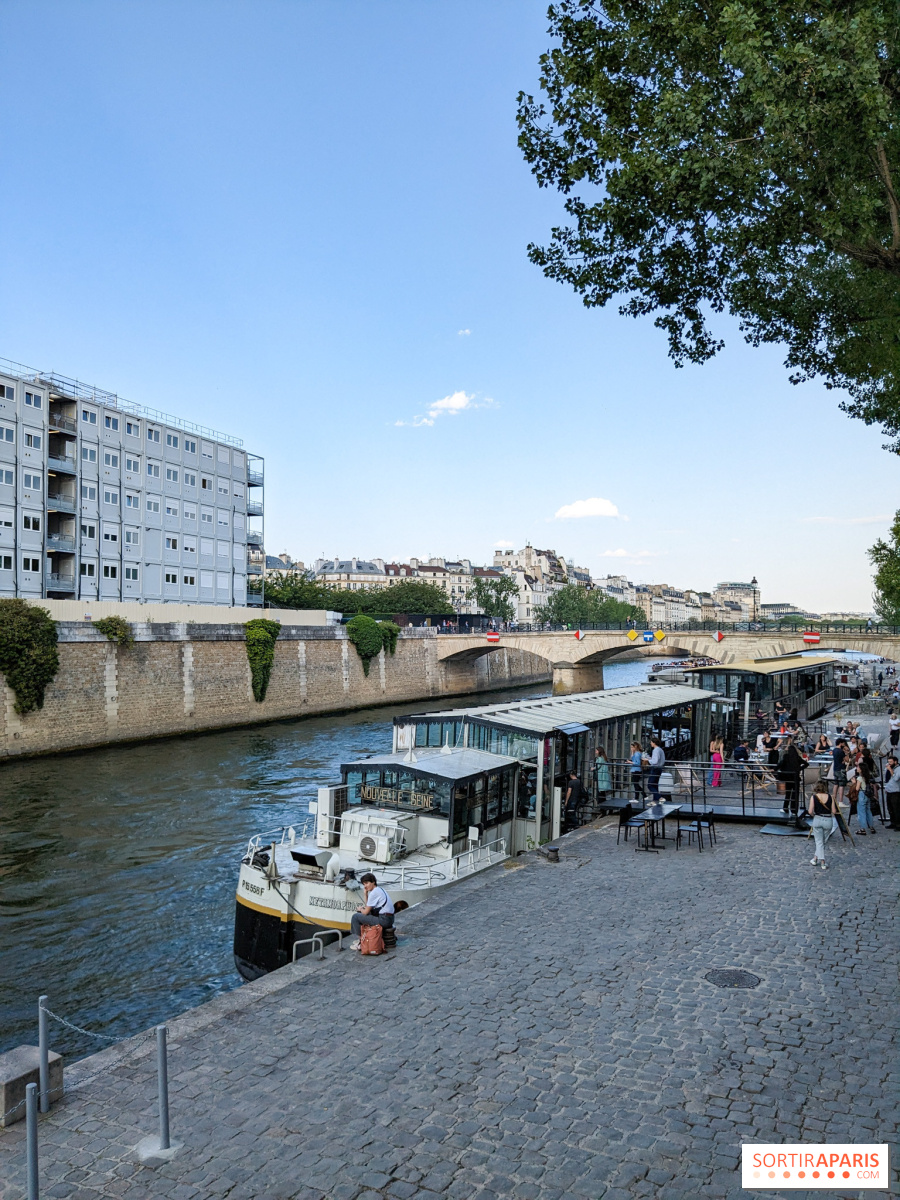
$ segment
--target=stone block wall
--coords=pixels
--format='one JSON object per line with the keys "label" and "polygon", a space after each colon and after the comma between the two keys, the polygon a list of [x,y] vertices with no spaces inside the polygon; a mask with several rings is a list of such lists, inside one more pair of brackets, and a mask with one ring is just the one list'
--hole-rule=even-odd
{"label": "stone block wall", "polygon": [[374,659],[367,678],[358,654],[342,628],[285,627],[279,637],[267,697],[261,704],[253,700],[243,629],[235,625],[137,624],[135,644],[118,648],[87,623],[60,622],[60,668],[39,711],[20,716],[14,712],[14,695],[0,676],[0,758],[11,758],[354,709],[549,681],[551,672],[547,660],[517,649],[501,649],[476,660],[471,670],[456,674],[438,660],[437,639],[425,630],[399,637],[396,653]]}

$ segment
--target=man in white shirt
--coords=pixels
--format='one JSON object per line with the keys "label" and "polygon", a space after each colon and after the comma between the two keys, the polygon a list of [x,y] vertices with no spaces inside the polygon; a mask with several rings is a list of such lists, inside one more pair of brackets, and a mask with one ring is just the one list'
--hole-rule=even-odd
{"label": "man in white shirt", "polygon": [[889,720],[890,742],[891,747],[896,748],[900,739],[900,717],[896,713],[892,713]]}
{"label": "man in white shirt", "polygon": [[378,925],[384,928],[392,927],[394,919],[394,905],[385,890],[377,885],[376,877],[370,873],[362,875],[360,881],[366,894],[366,903],[360,906],[351,919],[351,933],[357,940],[351,944],[351,949],[359,949],[360,930],[363,925],[372,926]]}
{"label": "man in white shirt", "polygon": [[665,754],[660,741],[655,737],[650,739],[652,748],[649,763],[648,784],[653,804],[659,804],[659,781],[665,762]]}

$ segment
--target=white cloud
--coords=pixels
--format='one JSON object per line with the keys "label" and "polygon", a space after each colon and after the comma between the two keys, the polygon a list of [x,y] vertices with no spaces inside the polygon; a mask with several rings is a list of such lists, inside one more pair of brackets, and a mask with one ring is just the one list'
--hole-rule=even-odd
{"label": "white cloud", "polygon": [[563,506],[556,511],[555,518],[560,519],[594,517],[616,517],[620,515],[617,508],[611,501],[597,497],[583,500],[578,500],[570,504]]}
{"label": "white cloud", "polygon": [[464,411],[493,406],[494,402],[490,397],[476,402],[474,394],[468,394],[463,391],[457,391],[431,404],[426,413],[414,416],[410,421],[398,420],[394,422],[395,426],[431,427],[439,417],[449,415],[454,416]]}
{"label": "white cloud", "polygon": [[619,548],[615,550],[608,550],[601,553],[600,557],[625,558],[635,561],[658,556],[658,553],[645,550],[637,552],[632,552],[623,548]]}
{"label": "white cloud", "polygon": [[848,518],[842,518],[831,516],[821,516],[802,518],[802,523],[819,523],[837,525],[855,525],[874,524],[884,522],[888,522],[892,520],[892,514],[877,515],[879,516]]}
{"label": "white cloud", "polygon": [[471,330],[467,328],[458,330],[458,336],[471,336]]}
{"label": "white cloud", "polygon": [[514,542],[506,540],[498,540],[493,544],[495,548],[499,549],[514,548]]}

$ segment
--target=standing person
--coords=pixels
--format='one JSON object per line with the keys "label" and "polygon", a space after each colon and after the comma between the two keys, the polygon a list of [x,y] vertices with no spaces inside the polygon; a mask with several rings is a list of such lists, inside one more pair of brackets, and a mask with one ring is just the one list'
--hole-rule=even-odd
{"label": "standing person", "polygon": [[599,802],[605,802],[607,796],[611,789],[610,769],[608,759],[603,747],[598,747],[595,757],[595,789]]}
{"label": "standing person", "polygon": [[825,856],[825,843],[832,830],[832,825],[838,814],[837,803],[829,794],[827,784],[823,779],[816,783],[809,801],[807,812],[812,818],[812,829],[815,845],[815,855],[809,862],[814,866],[819,865],[822,869],[826,869]]}
{"label": "standing person", "polygon": [[643,801],[645,794],[643,784],[643,748],[639,742],[631,742],[631,761],[630,776],[636,802]]}
{"label": "standing person", "polygon": [[887,760],[885,772],[884,797],[890,819],[889,829],[900,830],[900,768],[898,768],[898,757],[892,753]]}
{"label": "standing person", "polygon": [[377,879],[371,872],[361,876],[360,881],[366,896],[366,903],[358,907],[351,919],[351,933],[356,939],[350,948],[356,950],[360,950],[360,932],[363,925],[370,926],[379,925],[383,928],[393,927],[394,915],[394,905],[385,890],[377,886]]}
{"label": "standing person", "polygon": [[785,797],[782,814],[799,816],[800,775],[805,763],[792,738],[785,738],[785,745],[778,762],[778,771],[780,779],[785,785]]}
{"label": "standing person", "polygon": [[660,740],[656,737],[651,737],[651,752],[649,764],[648,784],[653,804],[659,804],[659,781],[665,762],[665,754]]}
{"label": "standing person", "polygon": [[713,745],[711,756],[711,767],[708,773],[707,780],[707,785],[711,787],[717,787],[721,786],[721,781],[722,765],[724,760],[723,749],[723,744],[721,740],[717,740]]}
{"label": "standing person", "polygon": [[587,793],[576,772],[570,770],[565,799],[565,811],[567,823],[574,825],[578,823],[578,816],[577,811],[579,807],[587,798]]}
{"label": "standing person", "polygon": [[844,799],[844,790],[847,785],[847,769],[848,761],[846,740],[842,738],[837,738],[832,754],[832,770],[836,792],[835,799],[838,804]]}
{"label": "standing person", "polygon": [[854,781],[857,789],[857,806],[856,811],[858,826],[858,834],[862,836],[867,833],[874,835],[876,831],[871,809],[871,801],[873,793],[874,771],[874,763],[867,751],[860,756],[857,766],[856,777]]}
{"label": "standing person", "polygon": [[889,716],[889,738],[891,747],[896,749],[900,740],[900,717],[896,712],[892,711]]}

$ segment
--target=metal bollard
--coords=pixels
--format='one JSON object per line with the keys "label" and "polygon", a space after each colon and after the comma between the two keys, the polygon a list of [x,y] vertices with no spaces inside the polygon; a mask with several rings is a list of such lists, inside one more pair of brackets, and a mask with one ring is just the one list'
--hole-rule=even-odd
{"label": "metal bollard", "polygon": [[26,1085],[26,1133],[27,1155],[27,1200],[39,1200],[38,1175],[37,1093],[38,1087],[33,1082]]}
{"label": "metal bollard", "polygon": [[158,1025],[156,1029],[157,1039],[159,1119],[159,1148],[166,1151],[170,1148],[167,1064],[167,1030],[165,1025]]}
{"label": "metal bollard", "polygon": [[45,1004],[48,999],[47,995],[41,995],[38,1002],[39,1035],[39,1105],[41,1114],[49,1112],[50,1105],[48,1019]]}

